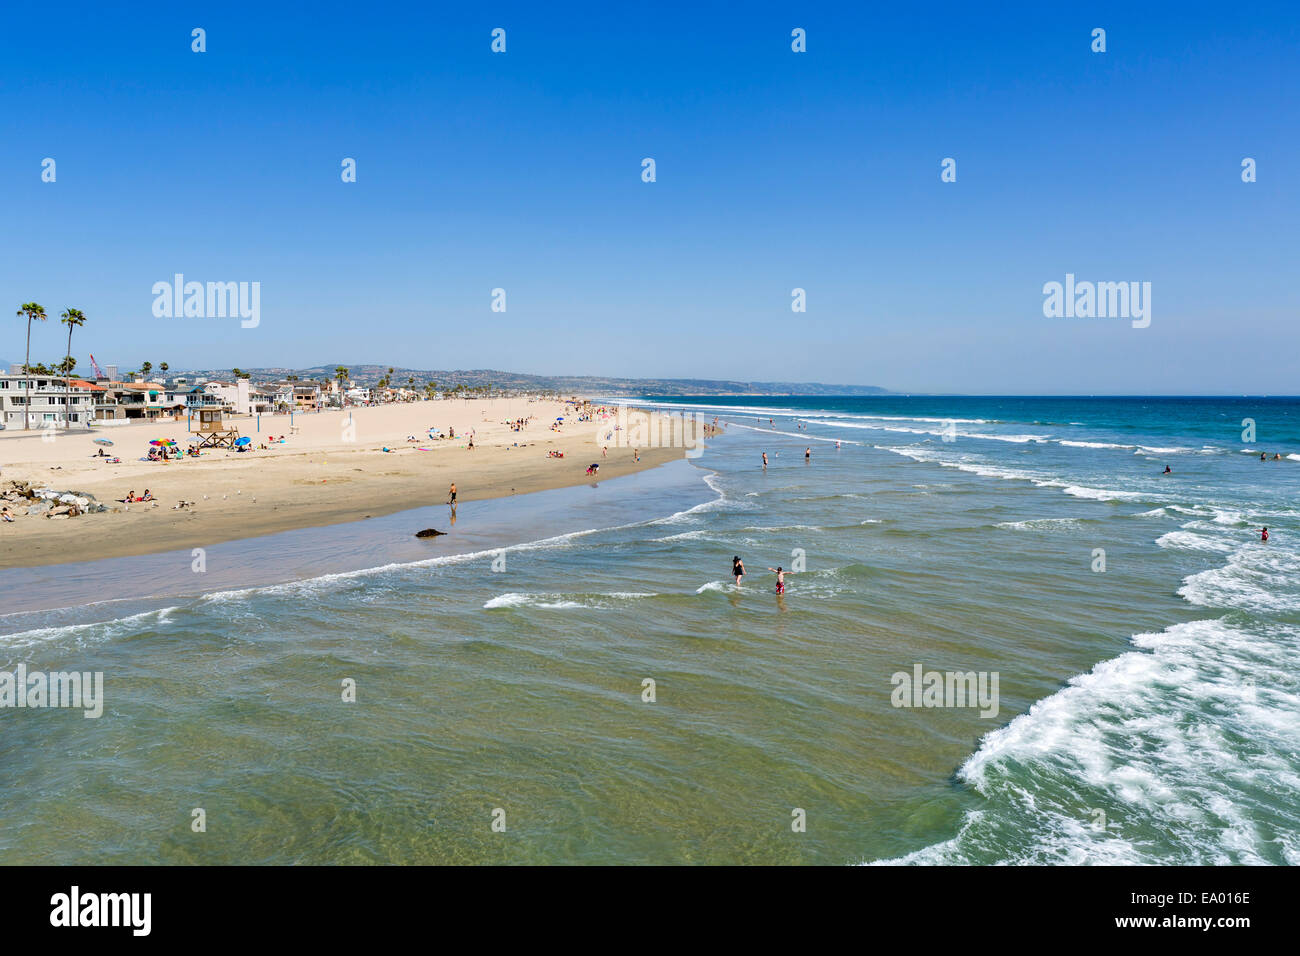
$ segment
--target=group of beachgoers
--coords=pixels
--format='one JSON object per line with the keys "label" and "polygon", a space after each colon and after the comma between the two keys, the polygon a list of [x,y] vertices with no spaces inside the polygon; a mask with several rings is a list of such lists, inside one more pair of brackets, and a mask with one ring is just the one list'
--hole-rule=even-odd
{"label": "group of beachgoers", "polygon": [[[775,574],[775,594],[780,595],[785,594],[785,575],[796,573],[779,566],[774,568],[768,566],[767,570]],[[742,585],[742,579],[747,573],[742,559],[738,555],[733,557],[732,575],[735,581],[735,586],[739,589]]]}

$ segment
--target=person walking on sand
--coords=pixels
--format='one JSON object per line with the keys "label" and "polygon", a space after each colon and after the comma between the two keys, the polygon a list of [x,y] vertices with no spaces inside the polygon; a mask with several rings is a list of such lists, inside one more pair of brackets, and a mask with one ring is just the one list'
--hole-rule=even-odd
{"label": "person walking on sand", "polygon": [[450,484],[449,493],[449,498],[447,503],[454,506],[456,504],[457,496],[457,488],[454,482]]}
{"label": "person walking on sand", "polygon": [[744,567],[743,562],[739,556],[734,556],[733,561],[732,574],[735,580],[735,586],[740,589],[742,579],[746,572]]}
{"label": "person walking on sand", "polygon": [[766,570],[776,573],[775,594],[780,595],[785,594],[785,574],[791,574],[796,572],[788,572],[779,566],[775,568],[770,567]]}

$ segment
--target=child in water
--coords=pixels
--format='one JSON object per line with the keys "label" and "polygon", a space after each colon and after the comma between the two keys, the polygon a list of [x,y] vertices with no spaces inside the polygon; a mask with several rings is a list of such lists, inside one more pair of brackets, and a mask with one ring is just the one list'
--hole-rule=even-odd
{"label": "child in water", "polygon": [[777,568],[773,568],[769,567],[768,570],[776,574],[775,594],[780,595],[785,594],[785,582],[784,578],[785,574],[794,572],[785,572],[782,567],[778,566]]}

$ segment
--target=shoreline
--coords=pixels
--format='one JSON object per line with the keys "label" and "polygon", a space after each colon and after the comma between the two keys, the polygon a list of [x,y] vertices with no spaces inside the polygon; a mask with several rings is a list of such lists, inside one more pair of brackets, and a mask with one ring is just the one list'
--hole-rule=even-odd
{"label": "shoreline", "polygon": [[[547,423],[566,412],[565,403],[502,399],[381,406],[294,416],[298,429],[283,445],[244,454],[205,451],[203,458],[165,463],[127,460],[124,452],[144,449],[151,438],[172,437],[185,444],[185,423],[153,423],[59,436],[43,444],[39,435],[0,438],[0,454],[7,460],[24,453],[32,459],[0,467],[0,490],[16,479],[89,493],[116,510],[70,518],[31,517],[11,505],[18,518],[0,526],[0,571],[200,548],[293,530],[342,524],[445,503],[450,483],[457,482],[459,502],[500,498],[593,482],[584,472],[591,462],[601,463],[600,480],[638,473],[683,457],[683,447],[641,449],[638,462],[630,448],[609,444],[606,458],[599,437],[613,428],[613,419],[567,422],[556,431]],[[451,441],[406,443],[406,435],[424,435],[427,427],[416,423],[435,417],[462,437]],[[92,458],[95,437],[110,436],[125,460],[113,465]],[[157,500],[146,504],[118,503],[129,489],[142,494],[147,486]],[[288,416],[276,416],[256,439],[287,428]],[[520,433],[502,422],[532,416],[534,420]],[[352,440],[339,437],[345,424],[357,433]],[[473,429],[475,448],[462,440]],[[253,423],[236,419],[242,433]],[[181,499],[193,504],[176,508]]]}

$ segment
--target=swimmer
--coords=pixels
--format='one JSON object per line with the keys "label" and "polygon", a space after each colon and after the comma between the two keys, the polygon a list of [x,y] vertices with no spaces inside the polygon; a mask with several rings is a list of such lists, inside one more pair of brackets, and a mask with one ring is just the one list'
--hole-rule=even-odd
{"label": "swimmer", "polygon": [[735,586],[740,589],[742,579],[746,572],[744,567],[743,562],[739,556],[734,556],[733,561],[732,574],[735,580]]}
{"label": "swimmer", "polygon": [[808,462],[810,461],[811,455],[810,447],[805,448],[805,461]]}
{"label": "swimmer", "polygon": [[780,595],[785,594],[785,582],[784,578],[785,574],[791,574],[796,572],[785,571],[782,567],[778,566],[777,568],[773,568],[769,567],[768,570],[776,574],[775,594]]}
{"label": "swimmer", "polygon": [[1171,472],[1171,468],[1167,465],[1163,473],[1164,474],[1170,474]]}
{"label": "swimmer", "polygon": [[1261,531],[1261,541],[1266,543],[1269,539],[1269,533],[1267,527],[1264,527]]}
{"label": "swimmer", "polygon": [[764,470],[766,470],[768,466],[768,457],[766,452],[762,452],[762,465]]}

